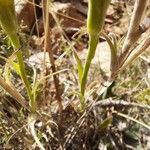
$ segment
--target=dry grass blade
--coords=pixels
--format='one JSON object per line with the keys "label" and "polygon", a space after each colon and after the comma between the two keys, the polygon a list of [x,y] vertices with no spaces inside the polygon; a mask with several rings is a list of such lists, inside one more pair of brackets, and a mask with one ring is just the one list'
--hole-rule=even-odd
{"label": "dry grass blade", "polygon": [[0,86],[2,86],[4,90],[8,92],[20,105],[21,103],[21,107],[22,106],[29,111],[30,111],[29,107],[26,100],[25,100],[19,92],[8,84],[0,77]]}
{"label": "dry grass blade", "polygon": [[111,107],[118,106],[122,107],[120,106],[125,107],[136,107],[144,109],[146,109],[150,110],[150,106],[142,104],[132,102],[128,102],[124,100],[112,100],[112,98],[111,98],[109,99],[108,99],[96,102],[94,106],[95,108],[95,106],[102,107]]}
{"label": "dry grass blade", "polygon": [[37,116],[34,114],[32,114],[28,119],[28,124],[30,128],[31,133],[36,143],[41,150],[46,150],[41,143],[38,137],[37,136],[35,129],[34,125],[35,126],[36,119],[37,121]]}
{"label": "dry grass blade", "polygon": [[123,117],[137,123],[146,128],[150,130],[150,126],[146,124],[135,119],[129,116],[119,112],[114,111],[113,113],[118,115],[119,116]]}
{"label": "dry grass blade", "polygon": [[140,29],[140,23],[144,13],[147,6],[147,4],[149,0],[136,0],[134,7],[133,14],[132,14],[130,23],[128,33],[127,31],[127,36],[123,45],[122,50],[122,54],[120,55],[119,62],[121,63],[120,65],[121,67],[124,62],[124,58],[125,60],[128,55],[130,50],[130,49],[139,38],[143,32]]}
{"label": "dry grass blade", "polygon": [[120,70],[123,70],[125,68],[135,60],[141,53],[145,51],[149,48],[150,48],[150,37],[147,38],[139,45],[135,51],[133,51],[133,55],[131,52],[131,54],[128,59],[127,59],[125,63],[121,68]]}

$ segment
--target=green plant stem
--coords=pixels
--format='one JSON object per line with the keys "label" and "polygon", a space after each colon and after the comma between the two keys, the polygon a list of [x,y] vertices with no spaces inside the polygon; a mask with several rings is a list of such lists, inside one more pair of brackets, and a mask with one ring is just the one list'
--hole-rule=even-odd
{"label": "green plant stem", "polygon": [[33,99],[32,92],[31,91],[30,84],[27,78],[27,76],[25,72],[25,66],[23,61],[22,52],[20,51],[17,52],[17,57],[19,65],[21,77],[24,84],[26,88],[28,96],[29,96],[30,104],[32,110],[30,111],[35,112],[35,106],[36,108],[35,104],[35,101]]}
{"label": "green plant stem", "polygon": [[23,51],[17,49],[20,49],[21,45],[20,44],[19,38],[16,34],[16,36],[14,36],[12,42],[15,50],[18,50],[17,53],[16,53],[19,66],[20,71],[20,75],[23,82],[27,91],[27,95],[28,93],[31,109],[31,111],[34,112],[36,111],[36,107],[35,100],[33,98],[31,89],[30,84],[27,78],[26,72],[25,71],[25,67],[23,59],[22,52]]}
{"label": "green plant stem", "polygon": [[80,84],[81,88],[80,86],[81,94],[84,98],[84,96],[86,83],[89,69],[91,64],[91,62],[94,57],[96,49],[98,42],[98,35],[94,36],[96,35],[90,35],[89,38],[89,45],[88,52],[84,68],[81,81],[81,86]]}

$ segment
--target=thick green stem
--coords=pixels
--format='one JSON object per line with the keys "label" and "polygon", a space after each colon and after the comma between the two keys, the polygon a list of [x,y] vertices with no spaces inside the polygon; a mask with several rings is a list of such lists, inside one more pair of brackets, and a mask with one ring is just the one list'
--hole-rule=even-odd
{"label": "thick green stem", "polygon": [[31,109],[32,112],[35,112],[36,108],[36,105],[34,100],[33,97],[29,81],[28,82],[27,76],[25,71],[25,67],[23,59],[22,52],[23,51],[17,49],[19,49],[21,47],[19,39],[17,35],[15,36],[14,36],[12,41],[14,48],[14,49],[19,50],[17,52],[16,54],[17,56],[19,67],[20,71],[20,75],[23,82],[27,91],[27,93],[29,97]]}
{"label": "thick green stem", "polygon": [[32,113],[33,111],[34,113],[36,109],[36,105],[32,95],[32,93],[29,81],[28,82],[27,76],[25,70],[25,66],[23,61],[22,52],[20,51],[17,52],[17,57],[19,65],[21,77],[24,84],[26,88],[28,96],[29,96],[30,104]]}
{"label": "thick green stem", "polygon": [[84,97],[86,83],[89,69],[90,67],[91,62],[95,54],[96,49],[98,42],[98,36],[91,36],[93,35],[89,36],[90,40],[89,38],[89,44],[88,53],[85,64],[82,77],[81,82],[81,87],[80,88],[82,96]]}
{"label": "thick green stem", "polygon": [[[95,54],[96,48],[98,43],[98,39],[99,33],[100,33],[104,23],[107,10],[107,9],[109,5],[111,0],[89,0],[88,12],[87,25],[87,30],[89,34],[89,46],[88,53],[86,61],[82,75],[80,88],[81,96],[84,97],[85,89],[87,78],[87,77],[91,62]],[[84,99],[83,100],[84,102]]]}
{"label": "thick green stem", "polygon": [[29,81],[28,82],[27,76],[25,72],[25,67],[23,59],[22,52],[19,50],[21,46],[20,43],[18,35],[17,36],[18,26],[17,21],[15,13],[14,0],[4,0],[6,1],[0,0],[0,24],[2,28],[6,33],[11,41],[15,51],[16,49],[17,51],[16,53],[19,65],[20,73],[21,78],[26,88],[28,96],[30,101],[31,111],[35,112],[36,107],[35,106],[35,100],[33,99],[32,92]]}

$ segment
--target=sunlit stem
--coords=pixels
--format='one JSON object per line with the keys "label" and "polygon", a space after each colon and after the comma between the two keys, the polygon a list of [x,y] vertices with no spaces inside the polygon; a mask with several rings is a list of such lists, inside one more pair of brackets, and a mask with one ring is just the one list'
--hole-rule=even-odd
{"label": "sunlit stem", "polygon": [[23,59],[22,52],[20,49],[21,45],[20,44],[19,38],[16,34],[16,36],[13,36],[13,38],[10,37],[11,40],[13,45],[14,49],[18,51],[16,53],[19,66],[20,71],[20,75],[23,82],[27,91],[27,93],[29,97],[31,109],[32,112],[35,112],[36,111],[36,107],[35,100],[33,98],[31,89],[30,84],[27,78],[27,76],[25,71],[25,67]]}
{"label": "sunlit stem", "polygon": [[87,78],[88,74],[92,59],[94,58],[95,53],[98,42],[98,34],[97,36],[93,35],[90,35],[89,38],[89,45],[88,52],[85,64],[83,71],[81,82],[81,88],[80,86],[81,94],[84,98],[85,89],[87,80]]}

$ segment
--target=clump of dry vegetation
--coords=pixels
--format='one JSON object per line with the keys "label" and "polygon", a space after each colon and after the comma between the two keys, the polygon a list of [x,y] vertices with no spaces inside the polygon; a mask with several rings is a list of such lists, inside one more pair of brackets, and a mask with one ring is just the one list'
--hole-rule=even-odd
{"label": "clump of dry vegetation", "polygon": [[[143,149],[147,150],[150,146],[150,120],[149,116],[150,110],[150,33],[150,8],[148,0],[123,1],[119,0],[114,1],[89,0],[89,6],[87,1],[63,1],[59,0],[55,1],[43,0],[22,0],[20,5],[17,0],[14,2],[0,0],[0,23],[1,27],[0,34],[0,105],[0,149],[30,149],[55,150],[59,149],[74,150],[98,150]],[[15,8],[17,12],[18,22],[16,21]],[[88,24],[86,31],[86,17]],[[98,6],[99,13],[95,10]],[[20,6],[23,6],[19,13]]]}

